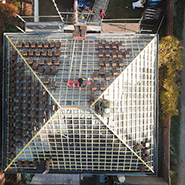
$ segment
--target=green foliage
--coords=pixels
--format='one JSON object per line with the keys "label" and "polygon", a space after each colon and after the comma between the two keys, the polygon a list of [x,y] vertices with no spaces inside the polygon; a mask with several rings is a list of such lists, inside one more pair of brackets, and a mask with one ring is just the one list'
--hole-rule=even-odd
{"label": "green foliage", "polygon": [[182,45],[180,41],[176,38],[172,36],[169,36],[162,38],[159,44],[159,90],[160,104],[160,108],[163,114],[169,113],[173,116],[178,114],[177,104],[178,102],[179,93],[181,85],[180,81],[182,68]]}
{"label": "green foliage", "polygon": [[110,108],[110,102],[109,101],[104,99],[103,103],[103,107],[106,108]]}
{"label": "green foliage", "polygon": [[17,0],[12,0],[12,4],[18,8],[20,11],[21,7],[21,2]]}
{"label": "green foliage", "polygon": [[29,181],[27,182],[31,182],[34,175],[35,174],[22,174],[22,179],[24,182]]}
{"label": "green foliage", "polygon": [[11,4],[12,4],[18,8],[20,11],[21,7],[21,0],[6,0],[6,3]]}

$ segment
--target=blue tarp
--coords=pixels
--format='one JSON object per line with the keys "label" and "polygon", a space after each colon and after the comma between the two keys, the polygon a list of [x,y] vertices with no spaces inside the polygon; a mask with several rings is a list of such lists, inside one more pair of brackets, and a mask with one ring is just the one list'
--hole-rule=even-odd
{"label": "blue tarp", "polygon": [[149,8],[152,9],[156,8],[161,1],[162,0],[147,0],[145,5],[144,6],[145,8]]}
{"label": "blue tarp", "polygon": [[86,2],[86,0],[78,0],[79,10],[81,10],[86,7],[90,8],[90,4],[91,6],[90,2]]}

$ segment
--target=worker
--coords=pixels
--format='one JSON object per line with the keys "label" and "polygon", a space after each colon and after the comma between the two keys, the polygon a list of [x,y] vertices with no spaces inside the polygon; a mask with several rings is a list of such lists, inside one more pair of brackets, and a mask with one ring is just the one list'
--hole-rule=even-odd
{"label": "worker", "polygon": [[47,174],[49,171],[49,164],[51,163],[52,159],[52,157],[51,157],[47,160],[45,157],[43,161],[42,159],[40,162],[37,160],[35,160],[35,165],[37,168],[37,172],[39,172],[43,174]]}
{"label": "worker", "polygon": [[90,85],[92,83],[89,82],[90,78],[87,78],[89,79],[82,77],[84,78],[79,78],[78,81],[79,83],[79,87],[85,87],[86,85]]}
{"label": "worker", "polygon": [[52,158],[51,156],[49,160],[44,159],[45,161],[45,171],[41,174],[47,174],[49,171],[49,165],[52,160]]}
{"label": "worker", "polygon": [[106,15],[103,9],[100,9],[100,18],[103,19],[105,17],[103,16],[107,16]]}

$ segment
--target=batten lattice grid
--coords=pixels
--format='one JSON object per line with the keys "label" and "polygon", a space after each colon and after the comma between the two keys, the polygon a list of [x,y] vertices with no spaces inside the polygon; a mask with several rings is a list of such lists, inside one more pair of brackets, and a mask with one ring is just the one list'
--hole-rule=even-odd
{"label": "batten lattice grid", "polygon": [[[134,145],[146,141],[150,143],[150,160],[146,162],[148,166],[144,171],[152,171],[155,161],[155,149],[156,144],[154,140],[155,135],[156,117],[155,111],[156,105],[156,93],[155,82],[156,78],[157,44],[157,38],[151,35],[143,36],[144,35],[131,36],[115,35],[111,36],[105,35],[88,34],[85,41],[79,40],[75,44],[70,34],[61,34],[60,37],[55,35],[54,37],[46,36],[35,37],[32,35],[24,35],[20,37],[15,35],[10,36],[12,43],[16,46],[19,41],[30,41],[43,42],[48,41],[61,42],[60,53],[59,57],[61,62],[58,68],[58,73],[55,75],[50,75],[51,81],[57,81],[57,86],[56,90],[51,90],[49,85],[45,87],[61,107],[53,118],[50,113],[51,120],[45,124],[42,129],[32,136],[32,141],[22,150],[16,150],[18,155],[9,167],[13,170],[20,168],[17,165],[18,160],[27,160],[31,162],[29,167],[23,166],[22,169],[37,169],[34,165],[34,159],[39,161],[52,155],[53,160],[50,166],[52,170],[101,171],[121,171],[140,172],[140,166],[144,164],[142,158],[142,151],[131,151],[125,144],[133,149]],[[107,90],[103,93],[97,89],[95,99],[102,97],[101,94],[110,98],[113,103],[111,108],[113,111],[109,119],[109,124],[104,120],[100,119],[94,112],[89,109],[82,109],[83,106],[89,107],[89,95],[91,91],[90,87],[80,89],[76,88],[68,88],[66,84],[69,76],[73,47],[74,47],[74,58],[71,73],[71,80],[77,80],[79,76],[84,77],[92,77],[92,72],[99,72],[98,44],[100,41],[105,45],[105,41],[112,42],[122,41],[123,50],[129,49],[131,57],[123,59],[124,67],[117,67],[119,77],[110,75],[110,80],[105,83]],[[36,75],[43,83],[45,75],[39,75],[37,71],[31,72],[27,63],[23,70],[33,77],[31,83],[37,80]],[[8,41],[8,56],[13,49],[12,46]],[[22,58],[18,55],[16,63],[24,62]],[[39,63],[40,57],[33,56],[34,60]],[[111,73],[111,67],[105,67],[105,71]],[[68,109],[67,107],[78,107],[80,110]],[[104,80],[104,76],[99,76],[99,82]],[[23,48],[17,50],[23,55]],[[29,55],[23,59],[28,61]],[[50,96],[49,101],[51,105],[52,98]],[[38,88],[43,90],[42,84]],[[9,157],[7,164],[12,160]],[[116,100],[118,96],[120,101]],[[46,61],[49,58],[45,57]]]}
{"label": "batten lattice grid", "polygon": [[[42,130],[34,139],[30,145],[26,147],[24,151],[23,151],[12,165],[11,168],[17,168],[17,160],[25,160],[34,161],[34,159],[40,160],[44,158],[49,158],[52,154],[52,160],[51,169],[68,170],[73,170],[80,171],[78,170],[97,171],[113,171],[111,170],[120,171],[140,171],[139,165],[142,165],[142,162],[108,129],[105,126],[93,113],[91,110],[64,110],[60,109],[50,122],[47,123]],[[29,168],[35,169],[33,163]]]}
{"label": "batten lattice grid", "polygon": [[[127,67],[119,76],[102,94],[94,103],[92,107],[95,111],[95,105],[104,98],[111,102],[110,107],[111,110],[109,115],[105,117],[101,117],[104,123],[110,127],[120,138],[134,150],[135,145],[140,144],[145,142],[149,142],[148,151],[150,158],[146,163],[153,169],[156,156],[155,152],[156,140],[156,129],[154,129],[156,124],[156,116],[155,112],[156,108],[156,62],[157,58],[156,49],[157,51],[156,44],[157,40],[155,37],[148,45]],[[144,155],[142,150],[134,151],[142,158]]]}
{"label": "batten lattice grid", "polygon": [[[13,45],[9,42],[7,42],[8,51],[7,54],[7,61],[9,61],[6,66],[6,78],[8,79],[6,84],[7,94],[6,92],[7,100],[7,118],[6,147],[7,151],[6,164],[9,165],[14,157],[16,157],[22,150],[32,137],[34,137],[37,132],[53,114],[52,105],[56,104],[51,97],[45,90],[46,90],[33,73],[20,55],[18,55]],[[12,53],[15,52],[17,57],[16,60],[12,59]],[[46,94],[46,100],[42,101],[43,92],[47,93]],[[47,115],[43,118],[43,114],[44,110]],[[38,101],[41,106],[38,106]],[[45,105],[47,102],[47,106]]]}
{"label": "batten lattice grid", "polygon": [[[58,69],[58,73],[54,76],[50,76],[51,81],[57,81],[57,86],[56,90],[50,92],[54,95],[56,100],[60,101],[60,106],[89,106],[89,99],[90,89],[89,87],[80,89],[78,88],[66,88],[66,82],[69,77],[70,67],[72,58],[73,46],[75,49],[72,70],[70,79],[76,81],[79,77],[79,71],[81,71],[80,77],[88,77],[92,78],[92,72],[99,72],[98,42],[102,41],[105,45],[105,41],[112,42],[117,41],[122,41],[123,50],[130,50],[131,54],[129,58],[123,58],[123,67],[116,67],[118,72],[118,73],[122,72],[125,68],[139,53],[151,40],[153,38],[150,36],[129,36],[131,37],[114,35],[111,37],[108,35],[93,35],[87,36],[84,42],[84,48],[82,53],[82,48],[83,40],[77,40],[74,46],[73,44],[74,42],[70,34],[66,34],[65,38],[63,35],[59,38],[47,37],[35,37],[31,36],[19,37],[10,37],[12,41],[15,45],[20,41],[24,42],[30,42],[34,41],[37,42],[41,41],[43,42],[48,41],[61,42],[60,53],[60,59],[61,63]],[[115,78],[116,76],[110,75],[110,80],[105,83],[105,89]],[[98,98],[102,93],[98,88],[96,91],[95,97]],[[112,73],[112,67],[105,67],[105,72]],[[40,57],[33,56],[33,60],[39,63]],[[45,75],[40,76],[36,70],[36,73],[43,82]],[[98,81],[103,81],[105,77],[100,76]],[[24,48],[20,49],[19,50],[22,55]],[[84,60],[81,66],[81,58]],[[49,57],[43,57],[47,60]],[[24,59],[28,60],[29,56]],[[55,59],[55,57],[52,58]]]}

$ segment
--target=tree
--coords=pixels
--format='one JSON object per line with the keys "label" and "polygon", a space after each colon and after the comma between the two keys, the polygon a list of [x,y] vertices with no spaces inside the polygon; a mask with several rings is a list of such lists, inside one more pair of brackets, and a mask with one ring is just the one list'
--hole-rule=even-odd
{"label": "tree", "polygon": [[164,114],[169,112],[171,116],[179,114],[178,113],[177,107],[179,94],[181,85],[180,78],[181,80],[182,62],[182,45],[180,41],[176,38],[172,36],[169,36],[162,38],[159,44],[159,89],[160,105],[160,109]]}
{"label": "tree", "polygon": [[0,62],[2,59],[2,52],[3,32],[8,31],[6,32],[15,31],[17,30],[16,27],[17,22],[16,13],[20,13],[19,12],[18,8],[14,5],[10,3],[8,3],[4,4],[0,3]]}
{"label": "tree", "polygon": [[15,27],[17,21],[16,14],[20,12],[19,11],[18,9],[15,5],[8,3],[4,4],[0,4],[0,25],[1,29],[0,32],[3,33],[5,31],[9,31],[9,28],[14,27]]}

